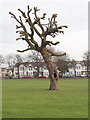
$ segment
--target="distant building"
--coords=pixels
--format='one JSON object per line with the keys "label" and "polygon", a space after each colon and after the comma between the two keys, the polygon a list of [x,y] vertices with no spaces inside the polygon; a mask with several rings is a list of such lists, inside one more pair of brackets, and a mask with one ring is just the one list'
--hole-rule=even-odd
{"label": "distant building", "polygon": [[[19,78],[28,77],[36,77],[37,75],[37,65],[34,65],[37,63],[33,62],[26,62],[22,63],[17,63],[14,68],[14,74],[13,72],[14,78],[18,78],[18,74],[19,76]],[[69,72],[67,72],[64,74],[72,75],[76,77],[85,76],[87,75],[87,70],[86,65],[85,67],[82,61],[77,61],[74,68],[73,66],[72,68],[72,65],[71,66],[68,71]],[[11,71],[8,67],[8,65],[2,64],[0,67],[0,77],[7,77],[8,75],[9,79],[12,75],[12,69]],[[39,67],[39,76],[42,76],[49,77],[49,71],[48,71],[46,66],[44,62],[42,62],[42,63]],[[58,71],[59,77],[60,75],[60,71]],[[73,63],[69,63],[71,64]]]}
{"label": "distant building", "polygon": [[0,67],[0,77],[3,77],[1,78],[5,77],[8,72],[8,65],[4,64],[1,64]]}
{"label": "distant building", "polygon": [[[17,77],[18,77],[18,75],[19,74],[19,76],[21,78],[25,76],[30,77],[35,77],[37,73],[37,67],[34,62],[29,62],[31,63],[26,62],[25,63],[21,63],[19,66],[19,68],[17,66],[17,64],[15,65],[14,70],[14,76]],[[46,67],[45,63],[44,62],[42,67],[41,65],[39,68],[39,76],[43,76],[48,77],[49,75],[49,73]],[[19,70],[19,72],[20,73],[18,73],[18,68]]]}
{"label": "distant building", "polygon": [[[74,75],[76,77],[84,76],[85,75],[86,77],[87,73],[87,67],[85,66],[84,65],[82,61],[77,61],[75,65],[75,67],[71,67],[69,68],[69,72],[67,72],[71,75]],[[71,64],[72,64],[72,63],[71,62]]]}

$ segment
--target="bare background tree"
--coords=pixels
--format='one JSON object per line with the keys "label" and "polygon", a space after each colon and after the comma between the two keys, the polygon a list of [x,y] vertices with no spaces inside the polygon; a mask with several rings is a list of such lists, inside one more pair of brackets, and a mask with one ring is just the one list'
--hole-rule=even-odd
{"label": "bare background tree", "polygon": [[90,77],[90,52],[89,51],[85,51],[87,52],[84,52],[83,59],[84,66],[86,66],[87,72],[87,77]]}
{"label": "bare background tree", "polygon": [[[54,38],[55,38],[55,36],[59,33],[64,33],[63,28],[67,28],[67,26],[66,25],[60,26],[58,26],[56,19],[57,18],[57,14],[52,14],[52,15],[49,19],[48,17],[48,21],[49,22],[45,23],[44,22],[46,15],[46,13],[43,13],[43,15],[39,17],[38,14],[39,9],[36,7],[35,6],[32,13],[32,9],[28,6],[27,7],[27,12],[25,12],[20,9],[17,10],[21,13],[21,16],[17,17],[16,16],[16,15],[11,12],[8,13],[12,16],[10,17],[14,18],[17,21],[18,25],[16,25],[16,29],[17,29],[16,33],[19,33],[20,37],[15,40],[23,40],[27,42],[28,46],[29,47],[23,50],[16,50],[19,52],[24,52],[30,50],[34,50],[40,52],[43,57],[44,60],[46,64],[49,71],[50,81],[50,88],[48,89],[53,90],[58,90],[58,75],[56,67],[53,63],[52,60],[52,56],[63,56],[67,54],[65,53],[61,54],[61,53],[59,54],[58,52],[58,54],[53,52],[48,49],[47,50],[47,46],[55,45],[55,46],[61,42],[58,41],[54,42],[50,40],[47,40],[47,37],[48,35]],[[37,40],[38,40],[38,38],[41,40],[41,44],[39,44]],[[35,38],[36,34],[39,37],[37,38]],[[30,17],[32,16],[31,13],[35,16],[34,17]]]}
{"label": "bare background tree", "polygon": [[33,52],[27,56],[28,60],[28,62],[32,62],[32,64],[34,68],[34,70],[35,68],[37,72],[36,77],[39,77],[40,72],[40,68],[43,68],[44,64],[45,64],[42,56],[39,52],[35,51],[31,51]]}
{"label": "bare background tree", "polygon": [[18,70],[18,79],[19,77],[19,63],[22,62],[22,59],[20,55],[18,54],[11,54],[7,56],[6,57],[6,62],[8,65],[9,69],[13,70],[12,71],[12,78],[14,75],[14,68],[17,63],[17,66],[16,66]]}
{"label": "bare background tree", "polygon": [[15,57],[15,61],[18,72],[18,80],[20,78],[19,73],[19,67],[23,60],[21,56],[18,54],[16,54]]}
{"label": "bare background tree", "polygon": [[5,61],[4,57],[2,57],[4,56],[0,54],[0,65],[4,63]]}
{"label": "bare background tree", "polygon": [[73,68],[74,72],[74,77],[76,77],[76,63],[77,63],[75,59],[72,59],[70,63],[70,67]]}
{"label": "bare background tree", "polygon": [[55,57],[55,59],[57,67],[61,74],[62,77],[63,75],[64,74],[67,72],[68,72],[68,70],[70,66],[69,67],[70,59],[68,55],[60,57]]}

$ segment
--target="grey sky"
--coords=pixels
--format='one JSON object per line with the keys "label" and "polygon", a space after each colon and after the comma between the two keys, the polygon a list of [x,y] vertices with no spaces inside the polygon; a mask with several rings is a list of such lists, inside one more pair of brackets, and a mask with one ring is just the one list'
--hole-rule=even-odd
{"label": "grey sky", "polygon": [[[24,42],[20,41],[18,42],[16,41],[17,35],[15,32],[16,31],[15,26],[16,28],[16,23],[14,19],[11,19],[10,15],[8,14],[10,10],[11,11],[18,15],[18,13],[17,9],[20,8],[25,11],[28,4],[32,9],[34,6],[38,6],[41,10],[40,12],[41,14],[45,12],[47,13],[47,19],[51,14],[56,13],[58,14],[57,21],[58,21],[58,25],[67,25],[68,27],[68,29],[64,29],[65,33],[64,35],[60,34],[53,40],[61,41],[60,42],[60,43],[56,48],[57,50],[64,51],[69,54],[71,58],[79,60],[81,59],[83,54],[88,48],[88,0],[44,0],[46,1],[40,0],[17,0],[19,1],[13,0],[1,0],[0,3],[0,10],[1,14],[0,21],[0,54],[4,55],[12,53],[16,53],[16,50],[26,48],[27,46]],[[27,54],[27,51],[26,53],[23,54]]]}

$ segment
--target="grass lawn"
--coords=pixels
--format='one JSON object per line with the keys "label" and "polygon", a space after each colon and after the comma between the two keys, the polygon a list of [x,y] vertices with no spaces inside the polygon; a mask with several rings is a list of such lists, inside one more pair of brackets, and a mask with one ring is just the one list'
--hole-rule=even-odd
{"label": "grass lawn", "polygon": [[88,118],[88,79],[60,79],[59,82],[59,86],[60,90],[58,91],[50,91],[48,90],[49,86],[49,79],[12,79],[10,80],[3,80],[2,83],[3,83],[2,88],[3,88],[2,103],[3,109],[2,114],[3,118]]}

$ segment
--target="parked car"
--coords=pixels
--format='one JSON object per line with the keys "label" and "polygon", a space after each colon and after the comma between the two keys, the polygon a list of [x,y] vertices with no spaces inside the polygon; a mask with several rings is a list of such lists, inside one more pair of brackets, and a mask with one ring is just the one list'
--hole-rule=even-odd
{"label": "parked car", "polygon": [[80,75],[76,75],[76,77],[83,77]]}
{"label": "parked car", "polygon": [[63,75],[62,78],[73,78],[75,76],[71,75]]}
{"label": "parked car", "polygon": [[37,76],[39,77],[35,77],[38,78],[47,78],[44,76]]}
{"label": "parked car", "polygon": [[62,78],[64,76],[60,75],[59,74],[59,78]]}
{"label": "parked car", "polygon": [[31,78],[33,77],[25,76],[21,78],[28,79],[26,78]]}
{"label": "parked car", "polygon": [[88,77],[84,74],[82,74],[81,77]]}

